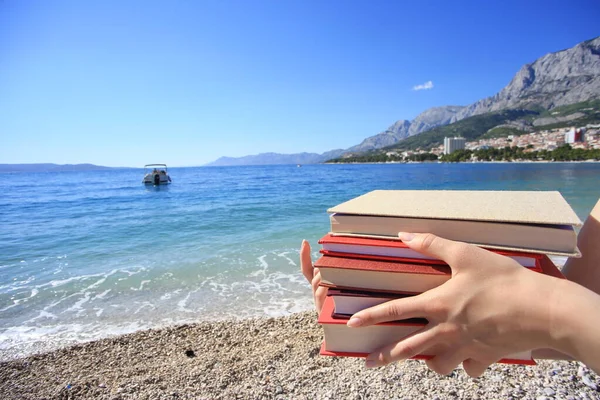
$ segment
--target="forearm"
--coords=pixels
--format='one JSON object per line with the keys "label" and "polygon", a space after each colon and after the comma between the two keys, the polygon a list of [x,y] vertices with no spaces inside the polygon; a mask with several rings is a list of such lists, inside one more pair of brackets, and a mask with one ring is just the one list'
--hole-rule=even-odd
{"label": "forearm", "polygon": [[593,292],[575,283],[564,280],[557,284],[557,290],[551,302],[551,333],[552,347],[558,351],[579,360],[595,371],[600,373],[600,344],[598,324],[600,320],[600,296]]}
{"label": "forearm", "polygon": [[578,235],[578,246],[582,254],[582,258],[572,258],[568,259],[562,271],[565,276],[571,281],[576,282],[586,287],[596,293],[600,294],[600,202],[599,200],[588,217]]}

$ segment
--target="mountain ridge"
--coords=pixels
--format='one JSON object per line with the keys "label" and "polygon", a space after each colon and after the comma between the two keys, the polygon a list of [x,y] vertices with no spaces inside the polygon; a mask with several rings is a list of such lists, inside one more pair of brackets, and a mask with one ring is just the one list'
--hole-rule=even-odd
{"label": "mountain ridge", "polygon": [[0,173],[25,172],[55,172],[78,171],[92,171],[101,170],[118,169],[124,167],[109,167],[86,163],[80,164],[66,164],[44,163],[24,163],[22,164],[0,164]]}
{"label": "mountain ridge", "polygon": [[[320,154],[311,153],[313,162],[325,162],[327,156],[338,157],[343,154],[359,153],[391,146],[405,139],[436,128],[454,123],[470,117],[503,110],[551,110],[552,108],[600,98],[600,36],[577,44],[571,48],[549,53],[521,67],[506,86],[497,93],[466,106],[442,106],[429,108],[410,121],[400,119],[378,134],[367,137],[361,143],[344,150],[334,150]],[[206,165],[245,165],[241,159],[250,160],[255,166],[269,160],[261,160],[262,154],[251,156],[222,158]],[[279,163],[308,163],[299,161],[304,158],[299,154],[262,153],[269,154],[271,159],[277,159]],[[235,159],[236,164],[214,164],[225,159],[230,162]]]}

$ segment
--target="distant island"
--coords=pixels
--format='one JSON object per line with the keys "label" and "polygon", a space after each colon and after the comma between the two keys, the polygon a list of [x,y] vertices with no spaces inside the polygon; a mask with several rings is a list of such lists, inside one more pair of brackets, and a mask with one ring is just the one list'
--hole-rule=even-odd
{"label": "distant island", "polygon": [[30,164],[0,164],[0,173],[29,172],[54,172],[77,171],[83,171],[106,170],[115,169],[118,167],[112,167],[100,166],[92,164],[65,164],[41,163],[32,163]]}

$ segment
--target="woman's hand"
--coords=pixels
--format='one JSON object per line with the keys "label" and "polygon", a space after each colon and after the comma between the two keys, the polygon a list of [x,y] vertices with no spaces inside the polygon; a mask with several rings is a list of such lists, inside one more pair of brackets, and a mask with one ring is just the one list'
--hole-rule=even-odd
{"label": "woman's hand", "polygon": [[311,248],[309,244],[306,240],[303,240],[300,252],[300,261],[302,273],[311,285],[312,287],[314,301],[317,312],[320,312],[326,297],[327,291],[326,287],[319,286],[321,281],[320,273],[318,269],[313,267],[311,256]]}
{"label": "woman's hand", "polygon": [[542,347],[552,347],[553,317],[551,309],[559,300],[558,288],[561,280],[530,271],[511,259],[472,245],[443,239],[430,234],[412,234],[400,233],[400,237],[410,248],[445,261],[452,268],[452,278],[442,285],[417,296],[395,300],[356,313],[347,324],[351,327],[363,327],[383,322],[416,317],[426,318],[430,323],[421,330],[400,342],[391,344],[370,354],[366,361],[368,367],[382,366],[393,361],[404,360],[419,354],[426,354],[434,357],[426,362],[431,369],[441,374],[448,374],[462,362],[465,370],[471,376],[480,376],[489,365],[510,354]]}
{"label": "woman's hand", "polygon": [[[358,328],[383,322],[416,317],[426,318],[429,322],[424,328],[398,343],[393,343],[368,355],[366,361],[367,367],[376,367],[422,354],[433,356],[426,363],[433,371],[446,375],[462,362],[465,372],[474,377],[481,375],[489,365],[511,354],[537,349],[552,349],[585,363],[600,374],[600,341],[596,339],[600,333],[597,323],[600,318],[600,295],[565,279],[558,279],[528,270],[511,259],[469,244],[443,239],[430,234],[414,234],[400,233],[399,237],[411,248],[446,262],[452,268],[452,278],[442,285],[419,295],[395,300],[355,313],[347,325]],[[328,289],[319,285],[321,280],[318,268],[313,268],[310,245],[303,240],[300,253],[301,270],[312,286],[314,301],[317,312],[321,311]]]}

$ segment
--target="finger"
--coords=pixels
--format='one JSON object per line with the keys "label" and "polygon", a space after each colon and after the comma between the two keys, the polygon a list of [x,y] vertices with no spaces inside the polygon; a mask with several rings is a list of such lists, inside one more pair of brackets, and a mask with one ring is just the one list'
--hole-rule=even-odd
{"label": "finger", "polygon": [[444,261],[452,267],[456,266],[458,260],[468,252],[482,253],[480,256],[487,253],[485,250],[473,245],[441,238],[435,235],[427,233],[414,233],[399,232],[398,237],[410,248],[419,252]]}
{"label": "finger", "polygon": [[463,361],[463,367],[466,373],[471,377],[475,378],[481,376],[494,361],[490,362],[484,362],[472,359],[468,359]]}
{"label": "finger", "polygon": [[351,317],[347,324],[350,327],[354,327],[367,326],[379,323],[411,318],[426,318],[430,317],[427,312],[427,307],[431,297],[431,291],[419,295],[392,300],[381,304],[358,312]]}
{"label": "finger", "polygon": [[321,310],[325,301],[327,295],[328,289],[327,287],[319,286],[314,292],[314,303],[317,311],[319,314]]}
{"label": "finger", "polygon": [[308,282],[311,282],[313,278],[313,266],[311,256],[311,248],[309,242],[303,239],[301,246],[300,254],[300,258],[301,270]]}
{"label": "finger", "polygon": [[428,326],[408,337],[400,340],[399,342],[391,344],[375,351],[368,355],[366,359],[366,366],[369,368],[383,366],[395,361],[405,360],[420,354],[425,354],[426,350],[436,345],[439,339],[436,333],[435,327],[428,327]]}
{"label": "finger", "polygon": [[427,233],[413,233],[399,232],[398,237],[410,248],[419,252],[448,262],[446,258],[457,251],[457,248],[461,243],[439,237],[435,235]]}
{"label": "finger", "polygon": [[320,286],[321,281],[321,277],[320,272],[317,267],[313,270],[315,271],[311,283],[313,293],[317,293],[316,292]]}
{"label": "finger", "polygon": [[459,350],[449,350],[432,358],[427,360],[426,361],[427,366],[432,370],[441,375],[449,375],[466,357],[465,353]]}

